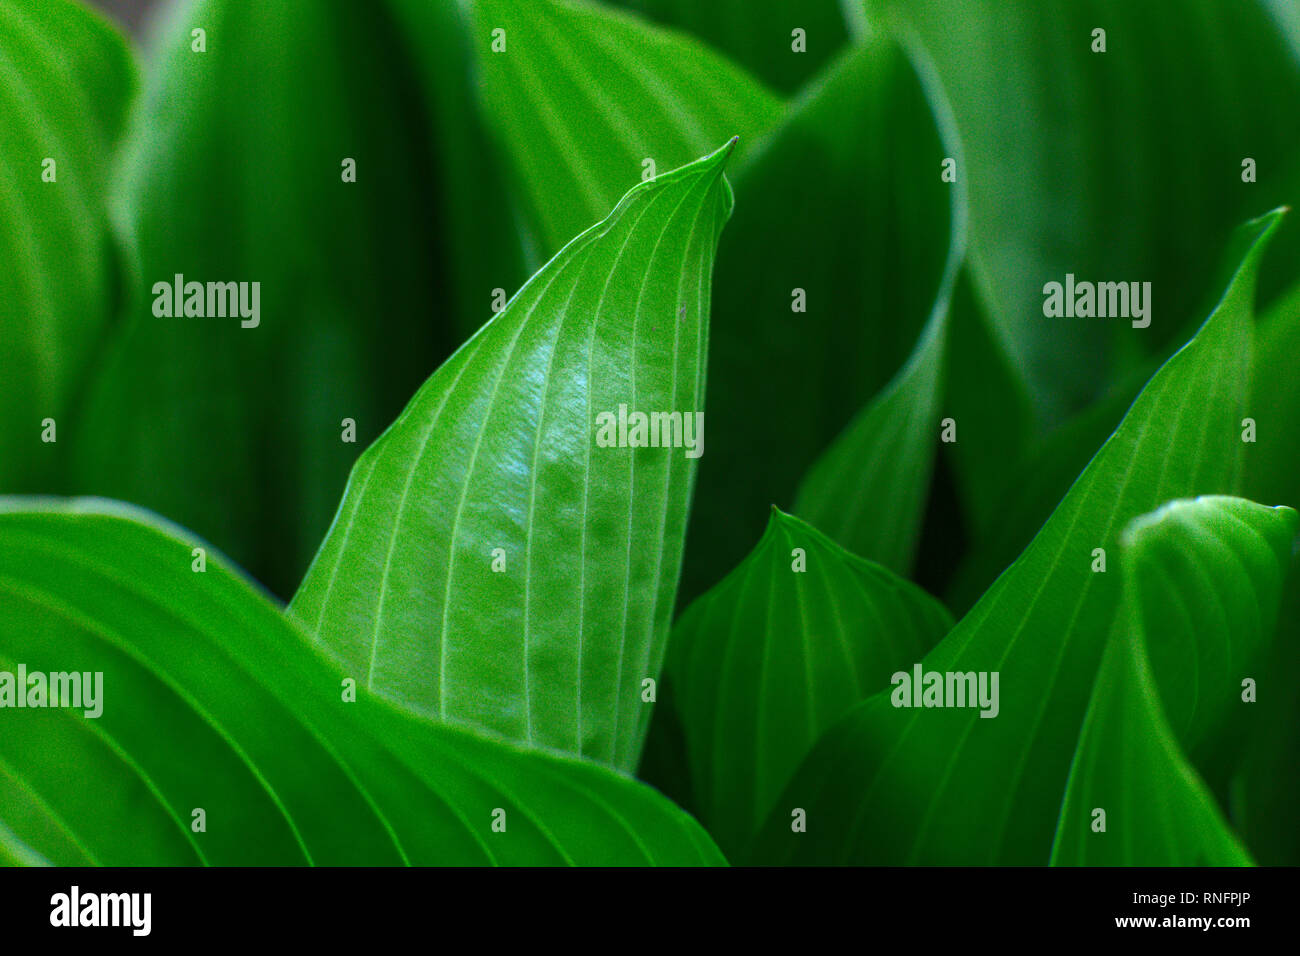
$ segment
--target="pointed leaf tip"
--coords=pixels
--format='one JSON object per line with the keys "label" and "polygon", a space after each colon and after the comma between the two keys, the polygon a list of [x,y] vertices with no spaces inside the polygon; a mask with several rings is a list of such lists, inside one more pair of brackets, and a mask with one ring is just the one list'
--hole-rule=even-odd
{"label": "pointed leaf tip", "polygon": [[[333,528],[290,607],[324,646],[368,678],[369,689],[423,715],[477,724],[516,740],[597,760],[629,772],[636,768],[650,713],[642,700],[641,680],[658,676],[675,596],[696,457],[704,449],[703,398],[710,285],[717,235],[730,209],[730,189],[721,171],[727,148],[633,186],[606,218],[574,238],[420,389],[396,423],[358,459]],[[627,414],[661,410],[698,424],[648,454],[630,454],[625,420],[622,437],[607,435],[605,418]]]}

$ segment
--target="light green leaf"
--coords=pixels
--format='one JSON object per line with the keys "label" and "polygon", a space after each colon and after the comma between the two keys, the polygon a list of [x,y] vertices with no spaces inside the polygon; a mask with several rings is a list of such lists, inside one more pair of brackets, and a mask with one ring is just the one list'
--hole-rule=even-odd
{"label": "light green leaf", "polygon": [[950,614],[928,594],[875,563],[854,556],[804,521],[773,508],[765,534],[744,562],[689,609],[673,630],[667,667],[686,735],[696,809],[725,852],[740,856],[812,743],[853,705],[887,684],[890,674],[919,660],[953,624]]}
{"label": "light green leaf", "polygon": [[[758,861],[1046,864],[1072,752],[1119,596],[1119,576],[1113,568],[1099,574],[1098,548],[1113,555],[1119,532],[1131,519],[1172,498],[1233,491],[1239,477],[1239,419],[1248,384],[1253,328],[1251,313],[1259,261],[1281,214],[1275,213],[1254,223],[1255,241],[1220,304],[1195,338],[1160,370],[1021,557],[923,661],[924,672],[953,673],[1000,674],[997,717],[983,718],[992,708],[896,708],[886,692],[861,704],[821,739],[779,801],[757,846]],[[807,833],[790,833],[789,807],[807,809]]]}
{"label": "light green leaf", "polygon": [[[849,11],[840,9],[840,0],[763,0],[760,6],[748,0],[613,0],[614,4],[633,10],[656,22],[692,33],[780,92],[793,93],[836,54],[847,40]],[[793,31],[802,30],[801,38]]]}
{"label": "light green leaf", "polygon": [[571,237],[607,215],[623,194],[652,170],[661,174],[690,162],[732,136],[739,135],[741,157],[782,116],[783,104],[744,72],[693,39],[649,25],[638,18],[590,3],[537,0],[523,5],[512,0],[469,0],[471,43],[478,56],[478,84],[482,109],[505,151],[542,261],[555,254]]}
{"label": "light green leaf", "polygon": [[1269,508],[1237,498],[1212,497],[1174,502],[1131,523],[1121,540],[1123,600],[1089,705],[1066,792],[1052,856],[1053,865],[1247,865],[1252,861],[1188,757],[1229,721],[1230,711],[1253,705],[1242,703],[1242,679],[1258,674],[1263,649],[1271,638],[1297,525],[1297,513],[1289,508]]}
{"label": "light green leaf", "polygon": [[[649,788],[592,764],[539,753],[404,714],[359,687],[353,703],[346,700],[343,671],[318,652],[291,620],[210,550],[202,573],[193,570],[200,541],[133,508],[96,500],[0,500],[0,670],[102,673],[94,718],[83,707],[6,709],[0,760],[0,855],[37,854],[58,865],[547,864],[693,864],[722,862],[700,827]],[[206,829],[196,831],[194,809],[204,810]]]}
{"label": "light green leaf", "polygon": [[33,866],[49,866],[50,862],[20,840],[0,820],[0,867]]}
{"label": "light green leaf", "polygon": [[1300,62],[1300,3],[1295,0],[1262,0],[1266,9],[1274,18],[1283,32],[1291,46],[1293,56]]}
{"label": "light green leaf", "polygon": [[[445,311],[453,301],[430,262],[437,247],[426,123],[393,123],[393,115],[422,115],[393,27],[381,7],[300,0],[201,0],[174,5],[159,33],[146,92],[134,121],[116,184],[116,214],[138,250],[139,272],[129,294],[129,312],[104,351],[76,416],[58,436],[72,449],[76,491],[122,498],[151,508],[216,542],[276,593],[291,594],[324,534],[358,450],[379,434],[427,375],[461,341]],[[246,320],[204,295],[205,317],[157,316],[158,284],[174,283],[177,274],[194,283],[258,283],[259,314]],[[356,160],[356,182],[344,181],[344,159]],[[481,316],[488,317],[489,291],[480,290]]]}
{"label": "light green leaf", "polygon": [[[0,115],[0,288],[0,476],[0,488],[9,492],[44,489],[59,480],[58,440],[68,438],[66,413],[118,307],[121,265],[110,228],[105,198],[110,160],[138,82],[126,42],[104,19],[71,0],[3,0],[0,5]],[[54,442],[42,441],[45,419],[55,419]]]}
{"label": "light green leaf", "polygon": [[[673,608],[696,460],[712,430],[701,429],[712,263],[718,235],[731,210],[731,192],[721,172],[731,144],[708,157],[633,189],[608,218],[572,241],[426,383],[392,427],[358,461],[336,520],[291,607],[317,638],[356,671],[365,685],[421,713],[479,724],[525,742],[587,756],[630,770],[637,762],[650,710],[642,701],[643,681],[658,677]],[[597,438],[606,416],[679,412],[674,447],[604,447]]]}
{"label": "light green leaf", "polygon": [[[1003,339],[1032,388],[1041,414],[1053,422],[1102,392],[1127,355],[1159,355],[1212,288],[1215,257],[1233,224],[1300,197],[1300,62],[1290,56],[1283,33],[1259,0],[865,0],[872,24],[897,36],[937,71],[944,102],[950,103],[968,163],[963,170],[971,192],[972,262]],[[1084,281],[1151,281],[1151,326],[1137,329],[1123,319],[1085,321],[1044,317],[1044,285],[1071,274]],[[1280,239],[1279,264],[1300,256],[1299,233]],[[1244,157],[1256,161],[1256,182],[1242,182]],[[1105,29],[1105,52],[1093,52],[1096,29]],[[1266,276],[1260,290],[1270,296],[1275,283]]]}

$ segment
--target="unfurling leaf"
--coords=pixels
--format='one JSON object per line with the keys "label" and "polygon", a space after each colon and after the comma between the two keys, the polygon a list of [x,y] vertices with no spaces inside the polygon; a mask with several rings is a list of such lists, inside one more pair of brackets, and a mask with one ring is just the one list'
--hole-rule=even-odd
{"label": "unfurling leaf", "polygon": [[[651,711],[641,696],[642,680],[658,676],[671,620],[696,460],[707,450],[703,398],[712,261],[718,235],[731,210],[731,192],[721,172],[731,144],[706,158],[632,189],[608,218],[573,240],[427,382],[393,426],[360,458],[329,535],[292,604],[292,611],[371,688],[421,713],[482,725],[519,741],[588,756],[624,769],[635,767]],[[658,447],[635,447],[637,415],[655,416]],[[504,551],[504,571],[493,571],[495,550]]]}

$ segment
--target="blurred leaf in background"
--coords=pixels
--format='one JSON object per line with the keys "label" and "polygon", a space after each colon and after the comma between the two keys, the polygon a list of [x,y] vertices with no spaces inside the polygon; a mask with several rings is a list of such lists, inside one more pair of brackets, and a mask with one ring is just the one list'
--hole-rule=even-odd
{"label": "blurred leaf in background", "polygon": [[[738,164],[784,113],[784,103],[743,71],[696,40],[657,28],[634,17],[594,4],[538,0],[524,5],[510,0],[466,0],[479,106],[511,171],[513,184],[540,265],[593,222],[603,219],[631,186],[689,163],[737,135],[740,139],[733,165]],[[423,17],[406,14],[426,58],[432,48],[429,39],[439,27],[421,0],[395,0],[404,11],[421,10]]]}
{"label": "blurred leaf in background", "polygon": [[657,23],[693,34],[736,62],[779,93],[792,94],[831,61],[848,39],[849,25],[839,0],[707,0],[608,0],[613,4],[632,10]]}
{"label": "blurred leaf in background", "polygon": [[0,489],[9,492],[50,492],[65,487],[59,453],[74,436],[68,416],[87,374],[97,365],[122,294],[123,259],[111,231],[105,201],[114,146],[120,138],[139,79],[128,47],[104,19],[71,0],[35,4],[14,0],[0,1],[0,115],[0,272]]}
{"label": "blurred leaf in background", "polygon": [[[327,528],[354,457],[398,411],[434,365],[455,346],[455,283],[446,267],[454,234],[441,228],[434,187],[438,172],[418,84],[403,72],[403,47],[382,6],[286,0],[272,4],[198,0],[171,9],[154,48],[150,84],[137,113],[117,184],[116,214],[139,262],[129,303],[67,439],[75,449],[75,491],[122,498],[151,508],[215,541],[277,593],[290,594]],[[233,319],[155,316],[152,288],[178,275],[191,282],[260,282],[261,318],[255,329]],[[355,161],[355,182],[345,181],[348,161]]]}
{"label": "blurred leaf in background", "polygon": [[[1195,0],[865,0],[872,26],[899,35],[915,55],[933,64],[965,151],[971,201],[972,261],[1004,343],[1033,394],[1042,420],[1053,422],[1101,394],[1114,376],[1188,330],[1185,318],[1212,305],[1217,257],[1232,227],[1300,196],[1300,64],[1262,3]],[[1123,320],[1044,320],[1043,284],[1063,280],[1068,272],[1083,280],[1142,280],[1152,282],[1152,325],[1136,330]],[[1277,293],[1300,253],[1300,229],[1283,236],[1261,283],[1264,304]],[[1254,181],[1243,181],[1245,160],[1254,160]]]}
{"label": "blurred leaf in background", "polygon": [[[721,578],[759,539],[771,504],[793,509],[800,480],[860,410],[886,387],[917,349],[922,373],[939,372],[946,319],[945,272],[962,257],[961,191],[941,178],[947,151],[920,79],[894,42],[885,36],[847,49],[794,103],[788,116],[736,175],[737,213],[718,260],[708,399],[714,442],[703,463],[689,542],[684,598],[693,597]],[[928,460],[939,439],[938,422],[922,412],[906,431],[918,469],[890,471],[924,497],[929,484]],[[900,538],[879,537],[879,549],[862,555],[909,574],[917,516],[902,507]],[[894,501],[874,500],[862,489],[867,513],[881,520]],[[937,398],[939,381],[931,375],[914,394],[926,403]],[[934,349],[919,344],[928,318],[939,313],[929,333]],[[853,467],[867,467],[865,457],[853,457]],[[855,551],[862,540],[840,542]]]}

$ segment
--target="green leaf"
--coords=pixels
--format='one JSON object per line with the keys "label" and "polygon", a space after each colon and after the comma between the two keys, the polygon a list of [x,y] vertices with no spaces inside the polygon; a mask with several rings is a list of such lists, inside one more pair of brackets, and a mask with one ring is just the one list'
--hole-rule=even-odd
{"label": "green leaf", "polygon": [[1300,551],[1291,559],[1290,586],[1284,591],[1277,632],[1269,659],[1259,669],[1257,684],[1259,712],[1251,734],[1244,739],[1242,766],[1230,785],[1231,816],[1260,865],[1300,865],[1300,823],[1293,810],[1300,798],[1300,691],[1300,585]]}
{"label": "green leaf", "polygon": [[1278,502],[1300,508],[1300,385],[1300,377],[1296,373],[1296,357],[1300,352],[1300,284],[1299,280],[1261,319],[1252,382],[1252,395],[1246,414],[1253,424],[1253,441],[1244,443],[1244,488],[1254,500]]}
{"label": "green leaf", "polygon": [[[945,594],[949,605],[960,612],[970,608],[996,579],[1028,546],[1089,462],[1120,423],[1146,381],[1134,379],[1075,414],[1045,436],[1026,445],[1019,456],[1003,459],[995,505],[985,513],[983,526],[976,525],[972,543]],[[953,447],[972,446],[975,428],[966,427]]]}
{"label": "green leaf", "polygon": [[[920,538],[936,448],[936,432],[948,433],[957,422],[937,414],[943,400],[951,307],[966,250],[966,195],[960,180],[945,188],[950,192],[949,244],[934,303],[911,356],[880,394],[862,409],[802,478],[794,509],[855,553],[904,574],[911,572]],[[936,121],[945,144],[956,144],[950,117],[941,112]],[[940,168],[945,174],[951,164],[962,165],[961,151],[950,146]],[[972,308],[970,296],[961,297],[959,308]],[[888,41],[876,41],[875,48],[892,48]],[[928,141],[924,133],[914,141]],[[918,191],[933,196],[932,189]]]}
{"label": "green leaf", "polygon": [[[1005,450],[1006,438],[998,436],[998,421],[991,409],[971,422],[964,407],[954,411],[969,423],[963,434],[967,441],[951,447],[965,447],[967,474],[981,458],[984,470],[998,475],[995,505],[978,520],[970,548],[944,594],[949,605],[963,614],[1030,543],[1097,450],[1119,424],[1145,384],[1175,350],[1161,359],[1147,358],[1113,382],[1106,394],[1041,437],[1032,438],[1017,457],[996,458],[998,449]],[[1256,225],[1249,221],[1233,231],[1218,265],[1219,289],[1230,284],[1244,257],[1258,239]],[[1286,501],[1285,497],[1251,493],[1255,501]],[[1274,348],[1267,345],[1257,350],[1257,364]],[[1188,337],[1195,333],[1196,325],[1187,320]],[[1291,388],[1281,382],[1270,382],[1270,387]],[[1003,390],[996,376],[991,389]],[[1214,299],[1205,304],[1206,312],[1214,308]],[[1022,407],[1013,401],[1012,410]],[[1246,445],[1244,455],[1254,446]]]}
{"label": "green leaf", "polygon": [[[976,522],[972,545],[944,594],[950,606],[963,613],[1032,540],[1083,468],[1117,426],[1145,384],[1174,351],[1171,347],[1167,356],[1141,359],[1138,365],[1113,381],[1106,394],[1024,447],[1018,459],[1010,456],[999,464],[995,507]],[[1233,230],[1215,273],[1220,278],[1220,289],[1230,283],[1243,258],[1259,237],[1254,222]],[[1283,345],[1261,340],[1252,381],[1251,409],[1261,408],[1260,396],[1292,388],[1289,380],[1272,381],[1279,373],[1289,377],[1289,368],[1263,372],[1261,386],[1261,365]],[[993,439],[994,451],[1006,444],[997,435],[999,424],[991,409],[964,430],[967,463],[986,455],[985,448],[973,449]],[[1246,490],[1253,500],[1293,503],[1288,496],[1253,487]],[[1274,437],[1286,432],[1283,410],[1279,416],[1275,405],[1268,431]],[[1260,324],[1262,331],[1278,326],[1266,317]],[[995,374],[990,390],[999,392],[1003,387]],[[1286,300],[1269,310],[1270,315],[1288,307]],[[1242,453],[1249,458],[1256,443],[1247,443]],[[1188,336],[1195,333],[1195,324],[1187,320]],[[1286,445],[1285,439],[1270,444],[1274,450]],[[1245,471],[1260,473],[1263,466],[1256,464]],[[1213,301],[1208,301],[1205,310],[1213,309]],[[1290,474],[1290,457],[1284,470]],[[1010,409],[1021,407],[1013,401]]]}
{"label": "green leaf", "polygon": [[[57,865],[540,864],[693,864],[722,862],[700,827],[646,786],[592,764],[534,752],[403,714],[359,688],[354,702],[346,701],[343,672],[316,650],[294,623],[212,551],[201,574],[193,570],[201,541],[132,508],[96,500],[3,499],[0,507],[0,670],[102,673],[96,718],[77,708],[6,709],[0,764],[0,856],[40,855]],[[195,832],[193,809],[204,810],[206,830]],[[505,832],[493,829],[498,810],[504,811]]]}
{"label": "green leaf", "polygon": [[137,85],[135,68],[124,39],[99,16],[68,0],[32,3],[21,0],[0,1],[0,114],[0,264],[0,467],[0,487],[9,492],[44,488],[59,480],[58,443],[42,441],[46,419],[55,419],[55,439],[68,437],[65,414],[117,309],[121,275],[105,200],[109,163]]}
{"label": "green leaf", "polygon": [[804,521],[773,508],[765,534],[745,561],[689,609],[673,631],[667,668],[684,726],[696,806],[705,825],[729,855],[742,853],[813,742],[855,704],[886,684],[891,673],[923,656],[953,624],[950,614],[927,593],[876,564],[854,556]]}
{"label": "green leaf", "polygon": [[1262,0],[1266,9],[1275,19],[1291,46],[1293,57],[1300,62],[1300,4],[1295,0]]}
{"label": "green leaf", "polygon": [[469,13],[461,3],[423,0],[386,0],[404,42],[404,51],[421,83],[436,154],[436,187],[440,222],[437,255],[446,262],[441,285],[453,300],[447,311],[461,342],[469,337],[486,321],[495,294],[518,288],[543,263],[522,226],[518,205],[510,201],[506,163],[492,142],[486,119],[478,109],[474,69],[476,49],[469,26]]}
{"label": "green leaf", "polygon": [[[964,151],[971,200],[972,262],[1000,332],[1035,394],[1040,414],[1053,421],[1104,391],[1124,354],[1157,355],[1212,288],[1214,258],[1233,224],[1300,197],[1300,62],[1290,55],[1282,31],[1257,0],[865,0],[873,24],[900,37],[937,70],[943,105],[951,105]],[[1151,281],[1152,325],[1144,330],[1122,320],[1049,319],[1043,316],[1045,282],[1064,282],[1067,273],[1088,281]],[[1300,234],[1283,238],[1277,262],[1293,262],[1300,254]],[[1256,160],[1257,182],[1242,182],[1243,158]],[[1105,29],[1106,52],[1093,52],[1095,29]],[[1275,285],[1270,279],[1260,289],[1268,296]]]}
{"label": "green leaf", "polygon": [[[707,436],[701,427],[712,261],[719,233],[731,210],[731,192],[721,172],[730,144],[710,156],[633,189],[606,220],[574,239],[424,385],[392,427],[359,459],[334,524],[291,607],[317,638],[355,671],[364,684],[419,712],[483,725],[521,741],[588,756],[627,770],[636,765],[651,709],[642,703],[642,681],[658,677],[673,607],[695,466]],[[597,441],[604,417],[621,415],[680,412],[676,447],[605,447]]]}
{"label": "green leaf", "polygon": [[741,156],[779,119],[782,103],[742,71],[693,39],[656,28],[634,17],[591,4],[538,0],[524,5],[508,0],[469,0],[472,45],[478,55],[478,85],[482,109],[506,154],[542,261],[553,255],[572,237],[607,215],[624,193],[648,173],[647,159],[659,174],[688,163],[734,135],[739,135]]}
{"label": "green leaf", "polygon": [[[291,594],[326,529],[357,452],[397,413],[424,377],[455,346],[444,283],[429,265],[437,246],[425,122],[393,123],[393,115],[422,115],[391,24],[380,8],[297,0],[255,5],[237,0],[201,0],[175,6],[159,37],[147,91],[133,124],[116,188],[116,213],[138,250],[140,271],[129,293],[129,312],[107,348],[77,416],[59,436],[72,447],[78,492],[112,496],[147,506],[215,541],[277,593]],[[179,273],[191,283],[259,282],[257,327],[235,318],[156,316],[157,283],[172,283]],[[343,160],[356,159],[356,182],[344,182]],[[196,29],[203,29],[206,52],[195,52]],[[345,418],[355,423],[355,441],[345,441]],[[486,319],[489,292],[481,290],[481,308]]]}
{"label": "green leaf", "polygon": [[[966,203],[964,187],[955,183],[947,188],[951,191],[948,252],[930,315],[908,360],[879,395],[861,410],[803,477],[796,496],[795,510],[851,551],[901,573],[910,573],[919,541],[936,448],[937,414],[943,395],[950,306],[966,248]],[[886,42],[877,42],[875,48],[890,48]],[[923,134],[915,140],[929,143]],[[961,164],[960,152],[952,161]]]}
{"label": "green leaf", "polygon": [[814,463],[799,487],[794,510],[852,551],[901,573],[910,572],[918,543],[940,424],[936,413],[940,403],[947,332],[947,294],[946,290],[913,355],[886,389],[854,418],[830,448]]}
{"label": "green leaf", "polygon": [[[969,268],[964,268],[959,276],[950,307],[950,337],[944,382],[945,390],[944,410],[956,423],[958,439],[942,449],[951,458],[957,477],[958,490],[970,531],[977,537],[997,525],[1001,491],[1010,479],[1033,479],[1034,473],[1007,467],[1029,449],[1035,431],[1032,401],[1001,342],[971,278]],[[1101,443],[1098,439],[1070,474],[1071,480]],[[1066,483],[1050,501],[1053,505],[1062,498]],[[1032,531],[1020,543],[1012,558],[1032,536]]]}
{"label": "green leaf", "polygon": [[658,790],[681,808],[694,815],[698,815],[692,791],[691,776],[684,732],[675,701],[676,694],[666,668],[656,686],[656,705],[652,715],[640,761],[636,769],[636,777]]}
{"label": "green leaf", "polygon": [[0,820],[0,867],[29,866],[46,866],[50,865],[49,861],[33,850],[20,840]]}
{"label": "green leaf", "polygon": [[[989,674],[999,674],[1000,698],[996,718],[981,718],[990,708],[896,708],[884,692],[858,706],[821,739],[778,802],[757,846],[759,861],[1044,864],[1047,860],[1069,761],[1119,596],[1118,574],[1097,572],[1097,548],[1113,553],[1119,532],[1129,520],[1172,498],[1233,491],[1239,477],[1240,416],[1249,376],[1255,279],[1267,239],[1281,217],[1275,213],[1254,223],[1255,241],[1220,304],[1194,339],[1160,370],[1021,557],[922,662],[924,672]],[[807,810],[807,833],[791,833],[788,817],[793,806]]]}
{"label": "green leaf", "polygon": [[[848,39],[847,12],[841,10],[839,0],[764,0],[759,9],[751,0],[713,0],[703,3],[693,0],[613,0],[618,5],[633,10],[659,23],[691,33],[726,55],[777,90],[792,94],[836,54]],[[795,29],[803,30],[803,38],[795,37]],[[796,49],[800,38],[803,42],[803,49]]]}
{"label": "green leaf", "polygon": [[[1292,810],[1300,798],[1300,587],[1291,587],[1286,594],[1272,657],[1259,673],[1259,716],[1253,737],[1247,746],[1247,766],[1235,782],[1232,793],[1233,819],[1238,821],[1257,860],[1263,865],[1300,865],[1300,820]],[[1254,500],[1277,502],[1300,509],[1300,378],[1295,373],[1295,356],[1300,353],[1300,286],[1299,282],[1260,318],[1251,400],[1245,414],[1253,422],[1255,442],[1244,443],[1244,490]],[[1300,561],[1298,557],[1292,572],[1294,581],[1300,581]]]}
{"label": "green leaf", "polygon": [[[737,218],[719,252],[711,342],[710,392],[711,452],[702,462],[697,504],[692,517],[684,590],[687,598],[699,595],[739,562],[762,533],[763,517],[773,503],[792,510],[803,475],[860,410],[897,376],[921,340],[931,345],[896,385],[902,393],[863,425],[874,438],[876,424],[914,449],[918,467],[928,461],[939,432],[927,422],[898,436],[887,429],[894,403],[928,404],[942,332],[937,317],[923,340],[926,322],[943,311],[952,263],[961,257],[960,186],[941,181],[942,160],[950,155],[928,107],[921,79],[888,38],[851,48],[802,95],[788,118],[736,177]],[[865,556],[895,561],[906,544],[891,543]],[[923,486],[925,476],[899,476]]]}
{"label": "green leaf", "polygon": [[[1297,513],[1289,508],[1269,508],[1237,498],[1210,497],[1174,502],[1132,522],[1121,539],[1123,599],[1089,704],[1066,792],[1052,856],[1053,865],[1248,865],[1252,861],[1188,757],[1242,705],[1243,679],[1257,674],[1263,649],[1270,640],[1297,525]],[[1104,830],[1097,832],[1097,810],[1105,811]]]}

